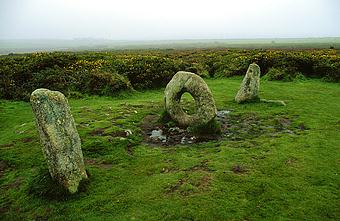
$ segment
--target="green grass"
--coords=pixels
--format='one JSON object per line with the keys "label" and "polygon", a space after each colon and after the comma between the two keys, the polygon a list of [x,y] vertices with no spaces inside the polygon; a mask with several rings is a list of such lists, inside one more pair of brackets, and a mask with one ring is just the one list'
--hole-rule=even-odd
{"label": "green grass", "polygon": [[[265,99],[284,100],[288,106],[280,106],[268,103],[251,103],[239,105],[232,101],[241,82],[241,78],[230,79],[207,80],[216,101],[217,108],[221,110],[232,110],[231,114],[237,115],[256,114],[261,119],[273,119],[282,115],[290,120],[293,126],[304,125],[305,129],[295,133],[264,134],[250,138],[231,140],[226,138],[218,141],[182,146],[166,147],[150,146],[144,142],[139,125],[147,114],[161,114],[163,110],[163,90],[155,90],[122,94],[117,97],[89,97],[77,100],[71,98],[69,102],[82,142],[82,147],[87,169],[91,176],[86,191],[64,201],[45,198],[30,193],[30,189],[46,164],[44,160],[29,103],[0,100],[0,159],[5,170],[0,180],[0,219],[7,220],[198,220],[337,220],[340,216],[340,177],[340,84],[310,80],[299,82],[262,82],[260,96]],[[125,139],[107,135],[125,129],[131,129],[133,134]],[[103,136],[90,135],[94,130],[102,127],[104,131]]]}

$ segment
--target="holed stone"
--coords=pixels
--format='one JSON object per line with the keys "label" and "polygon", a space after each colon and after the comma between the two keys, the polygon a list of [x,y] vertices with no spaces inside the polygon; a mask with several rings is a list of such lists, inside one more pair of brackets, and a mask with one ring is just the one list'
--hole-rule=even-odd
{"label": "holed stone", "polygon": [[[181,126],[187,126],[202,125],[206,124],[212,120],[216,117],[217,112],[214,100],[211,92],[208,86],[202,78],[195,74],[188,72],[180,71],[175,74],[171,80],[167,85],[165,91],[165,106],[166,110],[174,121],[175,121]],[[184,112],[180,104],[181,96],[186,92],[191,94],[195,101],[196,107],[196,113],[192,115],[189,115]]]}

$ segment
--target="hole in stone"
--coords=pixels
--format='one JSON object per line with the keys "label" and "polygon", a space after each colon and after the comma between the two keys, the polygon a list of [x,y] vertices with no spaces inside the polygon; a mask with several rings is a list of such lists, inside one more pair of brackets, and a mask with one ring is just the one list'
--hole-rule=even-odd
{"label": "hole in stone", "polygon": [[191,115],[196,113],[196,104],[194,99],[191,95],[190,93],[186,92],[184,93],[183,93],[181,97],[180,104],[183,110],[186,114]]}

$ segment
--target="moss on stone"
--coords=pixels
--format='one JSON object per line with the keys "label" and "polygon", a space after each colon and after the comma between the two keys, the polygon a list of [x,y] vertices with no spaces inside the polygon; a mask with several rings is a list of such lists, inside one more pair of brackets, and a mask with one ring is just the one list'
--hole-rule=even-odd
{"label": "moss on stone", "polygon": [[260,67],[256,64],[254,63],[249,65],[247,72],[242,82],[239,90],[236,96],[235,95],[235,100],[237,103],[241,103],[251,101],[258,101],[259,97],[260,77]]}
{"label": "moss on stone", "polygon": [[[206,124],[215,118],[217,112],[214,99],[211,92],[209,88],[202,78],[195,74],[188,72],[181,71],[176,73],[170,82],[168,83],[164,93],[165,93],[165,108],[171,118],[181,126],[186,127],[191,125],[202,124]],[[184,112],[180,104],[181,96],[186,92],[190,93],[194,99],[196,104],[196,113],[192,115],[189,115]]]}
{"label": "moss on stone", "polygon": [[76,129],[74,120],[71,114],[68,102],[64,95],[57,91],[51,91],[47,89],[37,89],[32,93],[31,98],[32,109],[36,119],[36,124],[43,147],[43,152],[47,161],[49,171],[53,179],[57,180],[62,185],[71,193],[75,193],[77,191],[79,183],[82,179],[86,179],[87,177],[83,160],[83,155],[81,149],[81,143],[80,138]]}

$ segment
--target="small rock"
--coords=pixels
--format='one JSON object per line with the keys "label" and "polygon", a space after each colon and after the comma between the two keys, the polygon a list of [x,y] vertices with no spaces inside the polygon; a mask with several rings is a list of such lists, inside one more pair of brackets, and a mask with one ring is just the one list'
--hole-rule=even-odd
{"label": "small rock", "polygon": [[184,137],[186,136],[182,137],[181,142],[181,144],[185,144],[186,142],[186,137]]}
{"label": "small rock", "polygon": [[278,100],[274,100],[260,99],[261,102],[270,103],[272,103],[283,106],[286,106],[286,103],[284,101]]}
{"label": "small rock", "polygon": [[152,130],[150,137],[151,138],[157,140],[161,140],[163,142],[165,141],[166,143],[166,138],[167,138],[164,134],[163,136],[163,131],[160,129],[156,130]]}
{"label": "small rock", "polygon": [[179,132],[180,130],[180,128],[178,127],[171,127],[170,129],[169,127],[169,132]]}
{"label": "small rock", "polygon": [[132,131],[129,129],[125,130],[124,130],[126,134],[126,136],[128,136],[132,135]]}

